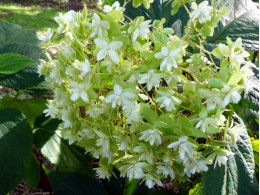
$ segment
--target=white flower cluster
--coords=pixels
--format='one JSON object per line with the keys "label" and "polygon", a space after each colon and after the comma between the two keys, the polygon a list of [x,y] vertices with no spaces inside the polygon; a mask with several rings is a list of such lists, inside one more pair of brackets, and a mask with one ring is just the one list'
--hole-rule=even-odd
{"label": "white flower cluster", "polygon": [[[239,38],[235,43],[227,38],[227,45],[221,44],[211,53],[216,57],[222,59],[219,70],[215,71],[214,61],[206,59],[205,53],[193,54],[186,54],[186,48],[195,45],[188,40],[191,32],[187,31],[183,39],[171,34],[173,32],[163,28],[163,21],[145,21],[143,17],[139,17],[127,24],[124,24],[123,9],[117,1],[111,6],[104,6],[104,13],[95,12],[89,17],[85,7],[82,13],[70,11],[64,15],[60,14],[55,20],[59,25],[56,36],[52,36],[53,32],[47,31],[46,38],[41,38],[47,45],[55,37],[64,36],[64,45],[59,53],[54,55],[46,54],[47,60],[42,60],[38,68],[39,74],[44,75],[47,81],[53,85],[54,92],[53,99],[48,101],[48,108],[44,112],[48,116],[62,120],[61,133],[65,139],[82,147],[94,157],[100,159],[99,167],[95,169],[100,178],[110,178],[113,170],[113,166],[119,170],[122,176],[126,176],[130,179],[143,179],[150,189],[156,184],[161,185],[164,178],[176,179],[181,177],[187,179],[193,174],[208,170],[208,166],[215,158],[215,165],[225,165],[230,152],[217,152],[223,150],[222,145],[229,143],[220,134],[226,127],[226,107],[231,103],[236,104],[241,98],[241,94],[252,72],[248,65],[241,67],[248,54],[242,47],[242,42]],[[215,9],[204,2],[199,5],[192,3],[192,11],[190,15],[190,21],[204,23],[210,19]],[[205,145],[196,141],[196,138],[208,138],[207,153],[203,153]],[[216,139],[222,144],[209,145]]]}

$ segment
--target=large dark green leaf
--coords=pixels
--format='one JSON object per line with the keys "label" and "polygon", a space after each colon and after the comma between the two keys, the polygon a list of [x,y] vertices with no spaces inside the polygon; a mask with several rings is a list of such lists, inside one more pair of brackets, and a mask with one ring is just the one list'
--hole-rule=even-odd
{"label": "large dark green leaf", "polygon": [[21,29],[21,27],[17,26],[17,25],[6,22],[1,22],[0,20],[0,47],[14,43],[29,43],[33,45],[38,45],[38,39],[36,35],[36,31],[32,30]]}
{"label": "large dark green leaf", "polygon": [[25,162],[26,170],[25,175],[25,179],[27,183],[31,188],[35,190],[39,188],[38,187],[40,180],[40,164],[36,156],[32,153],[30,157],[30,159],[26,164]]}
{"label": "large dark green leaf", "polygon": [[[184,7],[181,7],[178,12],[174,15],[172,17],[171,13],[172,5],[173,0],[154,0],[154,1],[151,5],[150,9],[146,9],[143,4],[139,8],[134,8],[132,4],[130,3],[127,4],[126,9],[124,12],[124,14],[131,18],[133,20],[138,16],[144,16],[146,20],[152,20],[152,21],[156,20],[160,20],[163,18],[167,19],[164,25],[164,26],[173,28],[175,32],[178,36],[181,36],[184,32],[184,28],[186,25],[189,18],[189,16]],[[121,6],[124,2],[125,1],[121,0],[120,0]],[[187,6],[189,7],[188,3]]]}
{"label": "large dark green leaf", "polygon": [[44,77],[42,75],[40,78],[37,72],[37,67],[35,66],[30,66],[20,71],[15,74],[0,76],[0,85],[3,86],[11,88],[19,89],[23,89],[37,85],[42,82],[44,81]]}
{"label": "large dark green leaf", "polygon": [[[30,98],[32,99],[19,100],[19,99],[12,105],[13,107],[18,109],[19,110],[26,116],[26,120],[32,125],[33,124],[36,117],[40,116],[47,107],[46,105],[46,101],[41,99],[40,99]],[[0,108],[7,108],[11,106],[13,100],[14,99],[9,96],[6,96],[2,98],[0,102]]]}
{"label": "large dark green leaf", "polygon": [[[44,77],[43,76],[39,77],[39,75],[37,72],[37,66],[33,65],[20,71],[15,74],[7,75],[0,75],[0,85],[11,88],[22,89],[30,87],[35,86],[44,81]],[[27,43],[15,43],[2,47],[0,47],[0,54],[5,53],[17,53],[25,56],[34,61],[39,62],[39,59],[44,59],[44,55],[41,49],[41,48],[31,45]]]}
{"label": "large dark green leaf", "polygon": [[17,72],[25,67],[29,65],[32,65],[36,63],[32,60],[22,55],[13,53],[3,53],[5,54],[0,54],[0,74],[13,74]]}
{"label": "large dark green leaf", "polygon": [[[63,171],[77,172],[88,175],[89,176],[94,178],[95,176],[91,163],[91,159],[90,155],[84,153],[84,149],[74,145],[68,145],[67,142],[60,137],[56,134],[53,134],[47,142],[45,143],[41,149],[43,155],[50,160],[50,162],[54,164],[60,169]],[[45,137],[48,130],[40,129],[38,130],[44,132],[45,130]]]}
{"label": "large dark green leaf", "polygon": [[9,109],[1,109],[0,112],[0,171],[0,194],[5,194],[11,190],[21,182],[25,175],[25,162],[29,160],[30,155],[32,151],[32,130],[29,125],[26,121],[24,115],[16,109],[7,108]]}
{"label": "large dark green leaf", "polygon": [[220,7],[225,4],[230,10],[230,17],[231,19],[225,26],[220,22],[218,26],[215,30],[213,37],[209,39],[209,43],[226,43],[226,36],[230,37],[234,41],[240,37],[243,39],[243,46],[248,50],[258,50],[259,46],[259,11],[255,5],[251,0],[221,0]]}
{"label": "large dark green leaf", "polygon": [[226,167],[223,164],[220,168],[217,164],[215,170],[212,164],[208,171],[202,175],[203,187],[203,194],[218,195],[234,194],[258,194],[258,185],[256,181],[254,171],[255,171],[255,167],[253,153],[251,142],[246,130],[241,129],[236,135],[237,140],[236,144],[232,144],[232,145],[225,148],[235,153],[234,157],[229,155]]}
{"label": "large dark green leaf", "polygon": [[47,173],[48,178],[51,184],[54,194],[61,195],[104,195],[108,194],[104,188],[99,182],[94,179],[87,176],[79,173],[67,172],[49,172],[51,173]]}

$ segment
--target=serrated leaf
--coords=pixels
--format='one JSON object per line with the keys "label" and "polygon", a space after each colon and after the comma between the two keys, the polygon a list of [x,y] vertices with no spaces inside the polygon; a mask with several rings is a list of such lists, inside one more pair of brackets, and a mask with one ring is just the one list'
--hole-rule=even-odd
{"label": "serrated leaf", "polygon": [[[94,178],[95,176],[93,169],[91,165],[91,159],[89,155],[85,154],[84,153],[83,149],[78,147],[79,146],[72,145],[68,145],[67,142],[60,137],[56,134],[53,134],[49,139],[43,146],[41,149],[43,155],[50,160],[50,162],[54,164],[63,171],[77,172],[80,173],[87,175],[90,177]],[[45,131],[45,135],[47,133],[46,130],[40,129],[41,131]]]}
{"label": "serrated leaf", "polygon": [[94,179],[82,174],[73,172],[48,172],[47,175],[53,190],[54,194],[71,195],[78,195],[82,194],[87,195],[91,195],[95,194],[99,195],[104,195],[108,194],[104,188],[99,182]]}
{"label": "serrated leaf", "polygon": [[24,163],[27,162],[32,151],[32,130],[26,120],[23,114],[17,110],[10,108],[5,109],[1,109],[0,112],[0,157],[1,155],[0,168],[1,172],[0,177],[0,194],[6,194],[15,187],[21,182],[25,175],[25,167]]}
{"label": "serrated leaf", "polygon": [[214,35],[209,41],[211,43],[222,43],[226,44],[226,37],[230,37],[234,41],[240,37],[243,39],[243,46],[246,50],[253,51],[258,50],[259,46],[259,11],[254,3],[250,0],[221,0],[220,7],[226,4],[226,6],[230,8],[230,12],[231,12],[230,16],[231,20],[225,26],[220,22],[218,26],[215,30]]}
{"label": "serrated leaf", "polygon": [[202,178],[203,184],[203,194],[219,195],[226,194],[232,194],[235,192],[238,194],[258,194],[258,185],[255,178],[254,173],[255,166],[253,158],[253,152],[249,137],[246,130],[241,130],[236,143],[226,147],[226,149],[236,154],[228,157],[227,166],[222,165],[220,168],[218,164],[214,170],[214,165],[209,166],[209,170],[203,174]]}
{"label": "serrated leaf", "polygon": [[0,54],[0,74],[13,74],[17,72],[25,67],[29,65],[31,65],[35,64],[35,62],[22,55],[13,53],[3,53],[5,54]]}
{"label": "serrated leaf", "polygon": [[17,26],[17,25],[6,22],[4,22],[0,21],[0,35],[1,33],[0,40],[0,47],[4,47],[3,46],[15,43],[28,43],[32,45],[38,45],[38,39],[36,35],[36,31],[32,30],[21,29],[21,27]]}

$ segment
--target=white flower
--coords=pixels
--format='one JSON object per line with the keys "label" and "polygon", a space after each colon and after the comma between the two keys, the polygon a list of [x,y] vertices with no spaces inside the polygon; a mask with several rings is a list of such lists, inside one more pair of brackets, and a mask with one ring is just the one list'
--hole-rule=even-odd
{"label": "white flower", "polygon": [[109,43],[106,41],[98,38],[94,40],[95,44],[101,49],[97,55],[97,60],[99,61],[105,58],[107,55],[108,54],[111,60],[116,64],[118,64],[118,60],[119,61],[117,52],[114,50],[117,50],[122,47],[123,43],[120,41],[113,41]]}
{"label": "white flower", "polygon": [[214,165],[214,169],[215,169],[217,163],[219,166],[220,168],[222,164],[225,165],[226,165],[226,163],[228,159],[228,157],[227,156],[234,155],[234,153],[229,151],[226,151],[226,156],[222,156],[217,155],[215,161]]}
{"label": "white flower", "polygon": [[154,159],[154,155],[151,149],[149,150],[147,146],[143,144],[142,145],[134,147],[133,150],[133,151],[138,153],[141,154],[138,159],[138,161],[146,160],[148,163],[153,164],[154,160],[152,159]]}
{"label": "white flower", "polygon": [[109,158],[110,156],[110,140],[109,136],[105,135],[103,132],[96,130],[93,131],[98,135],[99,139],[96,140],[96,146],[101,146],[101,152],[104,156]]}
{"label": "white flower", "polygon": [[152,26],[148,24],[152,21],[150,20],[144,21],[140,23],[140,18],[138,18],[135,25],[136,29],[133,34],[132,42],[133,41],[134,41],[138,38],[139,34],[142,38],[147,38],[147,34],[150,32],[149,27]]}
{"label": "white flower", "polygon": [[161,131],[155,128],[154,128],[152,129],[151,129],[141,132],[142,136],[138,139],[141,140],[143,140],[147,142],[149,141],[151,146],[152,145],[155,143],[155,142],[159,144],[159,146],[162,142],[160,134],[161,136],[162,132]]}
{"label": "white flower", "polygon": [[200,111],[199,118],[198,117],[199,121],[195,127],[198,128],[205,133],[205,131],[209,128],[207,127],[212,126],[216,128],[217,128],[217,125],[216,125],[218,122],[219,121],[215,118],[208,118],[207,115],[208,115],[207,111],[202,111],[201,113]]}
{"label": "white flower", "polygon": [[59,84],[57,85],[61,85],[62,81],[63,83],[64,75],[64,69],[65,69],[62,64],[61,64],[59,60],[55,60],[53,61],[55,65],[56,66],[52,67],[52,69],[48,78],[51,79],[52,79],[53,82]]}
{"label": "white flower", "polygon": [[62,131],[62,137],[67,140],[68,140],[69,144],[70,145],[80,140],[80,138],[78,134],[74,135],[71,134],[71,130],[66,130],[68,131]]}
{"label": "white flower", "polygon": [[71,89],[72,93],[71,98],[71,100],[75,102],[76,101],[81,97],[82,100],[86,102],[89,102],[89,98],[87,92],[88,88],[89,90],[89,86],[88,86],[84,83],[82,82],[80,83],[73,81],[70,82],[72,88]]}
{"label": "white flower", "polygon": [[160,109],[161,108],[165,107],[166,109],[166,111],[171,112],[173,110],[175,110],[175,105],[177,105],[181,104],[181,100],[180,99],[175,97],[170,94],[165,96],[160,97],[155,100],[156,102],[161,103]]}
{"label": "white flower", "polygon": [[221,95],[218,90],[212,90],[212,91],[204,89],[200,89],[199,92],[202,95],[208,99],[202,104],[207,104],[207,110],[214,110],[216,107],[216,105],[220,106],[221,108],[225,108],[225,104],[222,98],[220,97]]}
{"label": "white flower", "polygon": [[206,171],[208,170],[208,166],[206,165],[210,164],[210,162],[206,160],[201,160],[199,156],[194,156],[196,157],[193,157],[188,160],[184,163],[185,166],[184,171],[189,178],[192,175],[190,174],[195,174],[196,172],[199,173],[202,171]]}
{"label": "white flower", "polygon": [[42,42],[40,43],[48,42],[51,38],[53,34],[53,33],[49,27],[47,31],[48,32],[44,32],[44,35],[42,35],[38,36],[38,39]]}
{"label": "white flower", "polygon": [[148,174],[146,174],[145,179],[145,183],[147,187],[151,189],[155,184],[156,184],[162,187],[163,185],[159,177],[154,175]]}
{"label": "white flower", "polygon": [[231,87],[226,85],[221,91],[224,93],[228,93],[227,92],[229,93],[225,96],[224,101],[226,107],[230,102],[234,102],[232,103],[236,104],[240,101],[241,97],[241,95],[237,92],[241,89],[240,88],[236,88],[231,90]]}
{"label": "white flower", "polygon": [[107,13],[108,13],[113,10],[115,10],[122,11],[122,12],[126,9],[122,7],[120,7],[120,3],[117,1],[115,1],[112,6],[106,5],[104,7],[103,11]]}
{"label": "white flower", "polygon": [[188,141],[188,137],[186,136],[182,136],[178,139],[180,140],[176,142],[174,142],[168,145],[168,148],[175,148],[179,146],[179,150],[178,151],[180,159],[184,162],[185,162],[194,155],[194,151],[193,148],[197,148],[197,146],[193,144]]}
{"label": "white flower", "polygon": [[148,71],[148,73],[143,74],[139,74],[138,76],[139,78],[138,83],[141,84],[147,83],[147,88],[149,92],[151,90],[153,86],[158,85],[159,85],[160,81],[161,78],[165,76],[165,74],[161,73],[155,73],[155,70],[152,69]]}
{"label": "white flower", "polygon": [[55,101],[51,100],[47,100],[48,102],[47,107],[49,108],[47,109],[46,109],[42,112],[47,114],[45,116],[45,117],[49,116],[53,118],[55,118],[56,115],[59,114],[60,110],[59,110],[57,105]]}
{"label": "white flower", "polygon": [[157,169],[156,173],[159,174],[163,174],[163,175],[165,178],[169,175],[173,181],[174,177],[175,179],[175,174],[172,168],[172,167],[167,164],[162,164],[164,165],[160,165],[156,167]]}
{"label": "white flower", "polygon": [[75,26],[77,26],[79,21],[79,14],[74,11],[70,11],[66,13],[65,13],[63,17],[63,14],[59,13],[59,17],[55,17],[54,20],[59,24],[59,28],[57,30],[58,33],[63,33],[67,31]]}
{"label": "white flower", "polygon": [[96,173],[98,177],[102,179],[107,179],[105,178],[109,179],[111,176],[111,174],[108,168],[106,167],[108,166],[102,166],[104,165],[100,166],[100,164],[98,168],[94,168],[95,171],[96,169]]}
{"label": "white flower", "polygon": [[143,168],[147,166],[147,163],[143,162],[130,161],[129,164],[121,166],[120,168],[119,166],[119,169],[122,173],[122,175],[128,174],[127,175],[130,181],[134,178],[135,179],[140,179],[145,176],[144,171],[143,173]]}
{"label": "white flower", "polygon": [[61,118],[64,123],[64,128],[71,127],[72,127],[72,123],[73,124],[75,119],[74,118],[73,114],[75,114],[70,110],[66,109],[62,109],[61,111],[62,115],[62,118]]}
{"label": "white flower", "polygon": [[105,60],[101,62],[101,66],[106,66],[107,68],[106,69],[108,73],[112,73],[112,69],[114,64],[111,60]]}
{"label": "white flower", "polygon": [[163,46],[161,49],[161,52],[156,53],[154,56],[158,59],[164,59],[161,62],[160,66],[160,70],[162,71],[166,69],[167,71],[171,71],[172,67],[173,67],[177,68],[177,64],[176,60],[178,60],[182,58],[182,55],[180,53],[180,48],[169,51],[167,47]]}
{"label": "white flower", "polygon": [[133,122],[135,123],[140,121],[141,117],[140,112],[139,114],[140,108],[140,104],[139,104],[136,102],[131,103],[133,102],[126,104],[122,107],[122,108],[124,112],[124,115],[127,117],[126,122],[128,124],[132,124]]}
{"label": "white flower", "polygon": [[105,100],[106,103],[108,103],[112,102],[112,108],[115,108],[117,104],[118,105],[125,105],[130,103],[132,101],[129,101],[137,96],[134,93],[127,91],[124,92],[121,86],[116,84],[115,86],[114,84],[114,94],[109,95]]}
{"label": "white flower", "polygon": [[80,69],[82,73],[79,75],[82,77],[86,76],[91,70],[90,64],[88,60],[86,58],[84,63],[82,63],[82,65],[81,69]]}
{"label": "white flower", "polygon": [[73,60],[75,55],[75,53],[74,49],[67,45],[63,47],[62,46],[63,51],[62,54],[66,60]]}
{"label": "white flower", "polygon": [[208,6],[208,2],[206,1],[204,1],[198,5],[194,2],[192,2],[191,6],[193,10],[190,14],[190,18],[192,18],[194,20],[198,19],[200,23],[204,23],[211,18],[210,12],[214,9],[212,8],[214,7]]}
{"label": "white flower", "polygon": [[109,23],[106,21],[101,21],[99,16],[95,13],[93,15],[92,23],[85,24],[88,26],[93,28],[92,32],[90,36],[91,37],[93,37],[97,35],[97,33],[99,37],[104,37],[108,35],[107,31],[110,27]]}

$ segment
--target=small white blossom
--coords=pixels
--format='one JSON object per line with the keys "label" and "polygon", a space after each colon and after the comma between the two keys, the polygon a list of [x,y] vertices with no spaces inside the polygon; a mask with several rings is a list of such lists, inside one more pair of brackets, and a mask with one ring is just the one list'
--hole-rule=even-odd
{"label": "small white blossom", "polygon": [[156,167],[157,169],[156,173],[159,174],[163,174],[164,177],[167,177],[169,175],[173,181],[174,177],[175,179],[175,174],[171,166],[167,164],[164,164],[160,165]]}
{"label": "small white blossom", "polygon": [[168,145],[168,148],[175,148],[179,146],[179,150],[178,151],[180,159],[184,162],[185,162],[194,155],[194,151],[193,148],[197,148],[197,146],[193,144],[188,141],[188,137],[187,136],[183,136],[179,138],[179,141],[175,142],[172,143]]}
{"label": "small white blossom", "polygon": [[198,117],[199,121],[195,127],[198,128],[205,133],[205,131],[209,128],[207,127],[212,126],[216,128],[217,128],[217,125],[216,125],[218,121],[218,119],[214,118],[209,118],[207,117],[208,115],[207,111],[202,111],[201,113],[200,111],[199,118]]}
{"label": "small white blossom", "polygon": [[222,164],[225,165],[226,165],[228,158],[227,156],[234,155],[234,153],[229,151],[226,151],[226,156],[221,156],[217,155],[215,161],[214,166],[214,170],[217,164],[218,164],[218,165],[220,168]]}
{"label": "small white blossom", "polygon": [[139,122],[141,118],[141,116],[139,112],[140,110],[140,104],[139,104],[136,102],[131,103],[133,102],[126,104],[122,107],[122,108],[126,117],[127,117],[126,123],[128,124],[132,124],[134,122]]}
{"label": "small white blossom", "polygon": [[74,114],[71,110],[67,109],[65,109],[65,108],[61,110],[62,116],[62,118],[61,118],[64,123],[64,128],[71,127],[72,127],[72,125],[75,119],[74,118],[73,114]]}
{"label": "small white blossom", "polygon": [[221,93],[217,90],[212,90],[212,91],[205,89],[200,89],[199,92],[204,97],[208,99],[202,104],[207,104],[207,110],[213,110],[215,109],[217,105],[221,107],[221,108],[225,108],[225,104],[222,98],[221,97]]}
{"label": "small white blossom", "polygon": [[147,85],[147,90],[149,91],[151,90],[153,86],[158,85],[159,85],[160,81],[161,78],[165,76],[165,74],[161,73],[155,73],[155,70],[152,69],[148,71],[148,73],[143,74],[139,74],[138,77],[139,77],[138,82],[139,84],[143,84],[146,83]]}
{"label": "small white blossom", "polygon": [[184,171],[189,178],[191,175],[192,174],[199,173],[203,171],[207,171],[208,170],[208,166],[206,165],[210,164],[210,162],[206,160],[201,160],[199,156],[194,156],[196,157],[193,157],[188,160],[184,163],[185,166]]}
{"label": "small white blossom", "polygon": [[38,36],[38,39],[42,42],[40,43],[48,42],[51,38],[53,34],[52,30],[49,28],[48,28],[47,32],[44,32],[44,35],[42,35]]}
{"label": "small white blossom", "polygon": [[150,20],[144,21],[140,23],[140,18],[138,18],[135,24],[136,29],[133,34],[132,41],[134,41],[139,37],[137,36],[141,36],[143,38],[147,38],[147,34],[150,32],[149,27],[152,26],[148,24],[152,21]]}
{"label": "small white blossom", "polygon": [[138,159],[138,161],[146,160],[148,163],[153,164],[154,160],[152,159],[154,159],[154,155],[151,149],[149,149],[146,145],[142,144],[142,145],[134,147],[133,150],[135,152],[141,154]]}
{"label": "small white blossom", "polygon": [[164,70],[171,71],[172,67],[177,68],[177,64],[176,60],[178,60],[182,58],[182,56],[180,52],[180,48],[169,51],[167,47],[163,46],[161,49],[161,52],[156,53],[154,56],[158,59],[164,59],[161,62],[160,66],[160,70],[162,71]]}
{"label": "small white blossom", "polygon": [[181,104],[181,100],[178,98],[173,96],[169,93],[167,94],[165,94],[165,96],[160,97],[155,100],[157,102],[161,104],[160,108],[161,108],[165,107],[166,109],[166,111],[171,112],[173,110],[175,110],[175,105],[177,105]]}
{"label": "small white blossom", "polygon": [[120,41],[113,41],[109,43],[106,41],[98,38],[94,40],[95,44],[101,49],[97,55],[97,60],[99,61],[103,59],[108,55],[112,61],[116,64],[118,64],[119,61],[117,52],[115,51],[122,47],[123,43]]}
{"label": "small white blossom", "polygon": [[227,94],[224,99],[225,106],[227,106],[230,102],[234,102],[232,103],[236,104],[240,101],[241,97],[241,95],[237,92],[241,89],[239,88],[231,89],[231,87],[227,85],[221,90],[223,93],[227,93]]}
{"label": "small white blossom", "polygon": [[141,140],[143,140],[147,142],[149,141],[150,145],[152,145],[156,142],[157,143],[160,145],[162,142],[160,134],[161,136],[162,134],[163,133],[159,130],[155,128],[154,128],[152,129],[151,129],[141,132],[142,136],[138,139]]}
{"label": "small white blossom", "polygon": [[106,21],[101,21],[100,17],[95,13],[93,15],[92,23],[85,24],[88,26],[93,28],[92,32],[90,36],[91,37],[93,37],[97,35],[97,33],[99,37],[104,37],[108,35],[107,31],[110,27],[109,23]]}
{"label": "small white blossom", "polygon": [[198,19],[200,23],[204,23],[211,18],[210,12],[214,9],[212,8],[214,7],[208,6],[208,1],[204,1],[198,5],[194,2],[191,3],[191,7],[193,10],[190,14],[190,18],[192,18],[194,20]]}
{"label": "small white blossom", "polygon": [[94,168],[95,171],[96,169],[96,173],[99,178],[104,179],[109,179],[111,177],[111,173],[110,172],[108,168],[107,170],[107,166],[102,166],[104,165],[100,166],[100,164],[98,168]]}
{"label": "small white blossom", "polygon": [[45,117],[49,116],[53,118],[55,118],[56,115],[59,114],[60,110],[59,110],[57,105],[55,101],[51,100],[47,100],[48,104],[47,105],[48,109],[46,109],[42,112],[47,114],[45,116]]}
{"label": "small white blossom", "polygon": [[142,162],[130,161],[129,164],[121,166],[120,168],[119,166],[119,169],[122,173],[122,175],[128,174],[127,175],[130,181],[134,178],[135,179],[140,179],[144,177],[145,175],[143,171],[143,168],[147,166],[148,164],[144,162]]}
{"label": "small white blossom", "polygon": [[71,100],[75,102],[76,101],[80,98],[84,101],[87,102],[89,102],[89,98],[87,92],[87,91],[89,88],[89,86],[82,82],[80,83],[73,81],[70,82],[72,88],[71,89],[72,93],[71,98]]}
{"label": "small white blossom", "polygon": [[154,175],[148,174],[146,174],[145,179],[145,183],[147,187],[151,189],[155,184],[156,184],[162,187],[163,185],[159,177]]}
{"label": "small white blossom", "polygon": [[114,84],[114,94],[109,95],[105,100],[106,103],[111,103],[112,101],[112,108],[115,108],[117,104],[118,106],[119,104],[119,106],[128,104],[132,101],[130,100],[133,99],[137,96],[133,93],[128,91],[124,91],[121,86],[116,84],[115,86]]}
{"label": "small white blossom", "polygon": [[59,12],[59,17],[55,17],[54,20],[59,24],[59,28],[57,30],[58,33],[63,33],[67,31],[75,26],[77,26],[79,21],[79,14],[77,12],[73,11],[70,11],[64,14],[64,15],[60,13]]}
{"label": "small white blossom", "polygon": [[115,1],[112,6],[106,5],[105,4],[103,11],[107,13],[108,13],[114,10],[122,11],[122,12],[126,9],[122,7],[120,7],[120,3],[117,1]]}

